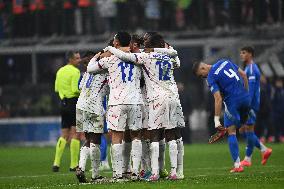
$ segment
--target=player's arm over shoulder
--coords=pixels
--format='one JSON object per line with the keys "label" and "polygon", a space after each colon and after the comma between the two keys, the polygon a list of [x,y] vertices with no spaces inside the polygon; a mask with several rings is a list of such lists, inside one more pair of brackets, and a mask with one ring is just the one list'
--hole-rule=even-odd
{"label": "player's arm over shoulder", "polygon": [[241,77],[243,78],[245,87],[248,91],[249,89],[249,87],[247,75],[246,75],[245,71],[244,71],[240,68],[238,66],[238,71]]}
{"label": "player's arm over shoulder", "polygon": [[136,63],[137,61],[136,55],[132,54],[133,53],[128,53],[121,50],[117,49],[114,47],[109,46],[105,48],[105,51],[108,51],[113,54],[120,59],[127,62],[131,62]]}
{"label": "player's arm over shoulder", "polygon": [[107,64],[109,60],[109,56],[108,58],[107,55],[102,55],[106,57],[101,58],[103,59],[98,59],[101,54],[102,53],[99,53],[91,59],[87,67],[87,72],[90,73],[98,73],[104,71],[106,68],[107,70]]}

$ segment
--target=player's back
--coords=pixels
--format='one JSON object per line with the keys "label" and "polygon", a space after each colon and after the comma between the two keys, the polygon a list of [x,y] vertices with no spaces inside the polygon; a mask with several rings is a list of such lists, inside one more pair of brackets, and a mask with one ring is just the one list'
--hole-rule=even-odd
{"label": "player's back", "polygon": [[249,64],[245,67],[245,71],[248,78],[249,86],[249,92],[251,100],[251,106],[254,110],[258,110],[259,109],[260,101],[260,71],[257,65],[258,64],[252,63],[250,64]]}
{"label": "player's back", "polygon": [[233,100],[232,101],[239,99],[244,98],[249,96],[248,91],[245,89],[244,82],[238,71],[238,66],[231,62],[230,60],[226,59],[220,59],[213,65],[209,72],[208,77],[208,83],[212,82],[213,79],[218,86],[222,95],[223,95],[225,103],[226,102]]}
{"label": "player's back", "polygon": [[92,74],[85,72],[87,73],[84,73],[83,77],[80,83],[80,88],[81,90],[79,98],[77,102],[77,108],[81,109],[82,110],[94,113],[101,115],[103,112],[103,100],[108,91],[107,78],[107,74],[105,73],[96,74]]}
{"label": "player's back", "polygon": [[147,93],[147,100],[149,101],[160,98],[164,98],[166,97],[175,95],[174,91],[175,89],[176,84],[173,77],[173,72],[174,62],[169,55],[153,52],[151,53],[143,53],[142,52],[140,56],[142,60],[141,59],[140,61],[138,57],[138,62],[142,63],[143,65],[142,67],[146,83]]}
{"label": "player's back", "polygon": [[129,62],[125,62],[116,57],[117,56],[111,55],[113,56],[108,57],[106,61],[107,61],[106,66],[108,70],[109,74],[109,84],[110,90],[109,101],[108,105],[130,104],[143,104],[141,91],[140,86],[141,72],[141,68]]}

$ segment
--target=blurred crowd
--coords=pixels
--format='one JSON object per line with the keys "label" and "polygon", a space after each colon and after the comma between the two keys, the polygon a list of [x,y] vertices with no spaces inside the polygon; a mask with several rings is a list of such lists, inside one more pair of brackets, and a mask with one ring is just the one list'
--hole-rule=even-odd
{"label": "blurred crowd", "polygon": [[252,27],[266,25],[279,25],[282,21],[284,0],[0,0],[0,38],[40,36],[59,35],[74,35],[97,34],[121,30],[135,31],[142,30],[177,31],[181,30],[204,29],[229,29],[249,26]]}

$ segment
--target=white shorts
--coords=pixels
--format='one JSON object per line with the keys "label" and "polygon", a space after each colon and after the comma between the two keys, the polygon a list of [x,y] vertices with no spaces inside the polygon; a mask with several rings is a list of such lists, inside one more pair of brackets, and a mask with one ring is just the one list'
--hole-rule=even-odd
{"label": "white shorts", "polygon": [[104,133],[104,117],[96,114],[81,110],[77,109],[76,110],[76,132],[86,132],[91,133],[89,132],[96,133]]}
{"label": "white shorts", "polygon": [[132,130],[134,131],[142,129],[142,110],[141,105],[112,105],[114,106],[109,106],[107,113],[107,124],[110,130],[119,131]]}
{"label": "white shorts", "polygon": [[148,104],[143,106],[142,107],[142,128],[144,129],[148,129],[149,127],[149,106]]}
{"label": "white shorts", "polygon": [[183,128],[181,127],[185,127],[185,124],[184,117],[181,104],[179,99],[171,99],[169,102],[169,120],[169,125],[165,128],[168,129],[172,129],[178,127]]}
{"label": "white shorts", "polygon": [[168,108],[169,98],[165,98],[163,99],[156,99],[149,102],[149,124],[148,130],[151,130],[165,128],[169,125],[169,117]]}

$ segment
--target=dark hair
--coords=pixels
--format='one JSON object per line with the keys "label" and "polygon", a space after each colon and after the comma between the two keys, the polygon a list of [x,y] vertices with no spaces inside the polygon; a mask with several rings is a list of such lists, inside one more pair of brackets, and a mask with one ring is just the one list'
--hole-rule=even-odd
{"label": "dark hair", "polygon": [[160,34],[156,33],[156,34],[151,35],[148,40],[146,44],[145,45],[146,48],[164,48],[165,46],[165,42],[163,38]]}
{"label": "dark hair", "polygon": [[114,38],[118,40],[120,44],[120,46],[124,47],[129,46],[131,39],[131,37],[129,33],[125,32],[118,32],[115,36]]}
{"label": "dark hair", "polygon": [[201,63],[201,61],[195,61],[193,62],[192,71],[194,75],[197,75],[197,72],[199,67]]}
{"label": "dark hair", "polygon": [[113,43],[114,39],[113,38],[109,40],[108,45],[109,46],[113,46]]}
{"label": "dark hair", "polygon": [[75,54],[80,53],[77,51],[70,51],[66,52],[66,59],[68,62],[70,58],[71,60],[73,58]]}
{"label": "dark hair", "polygon": [[92,51],[88,51],[83,54],[83,58],[91,56],[95,56],[97,53]]}
{"label": "dark hair", "polygon": [[131,42],[133,43],[137,43],[138,47],[139,46],[143,45],[143,41],[144,43],[143,39],[138,35],[134,34],[131,36]]}
{"label": "dark hair", "polygon": [[[147,36],[147,38],[151,37],[152,35],[159,34],[157,32],[153,31],[149,31],[145,33],[144,36],[144,37]],[[143,40],[145,40],[144,38]]]}
{"label": "dark hair", "polygon": [[245,46],[241,48],[241,51],[246,51],[252,55],[254,57],[255,52],[253,47],[251,46]]}

